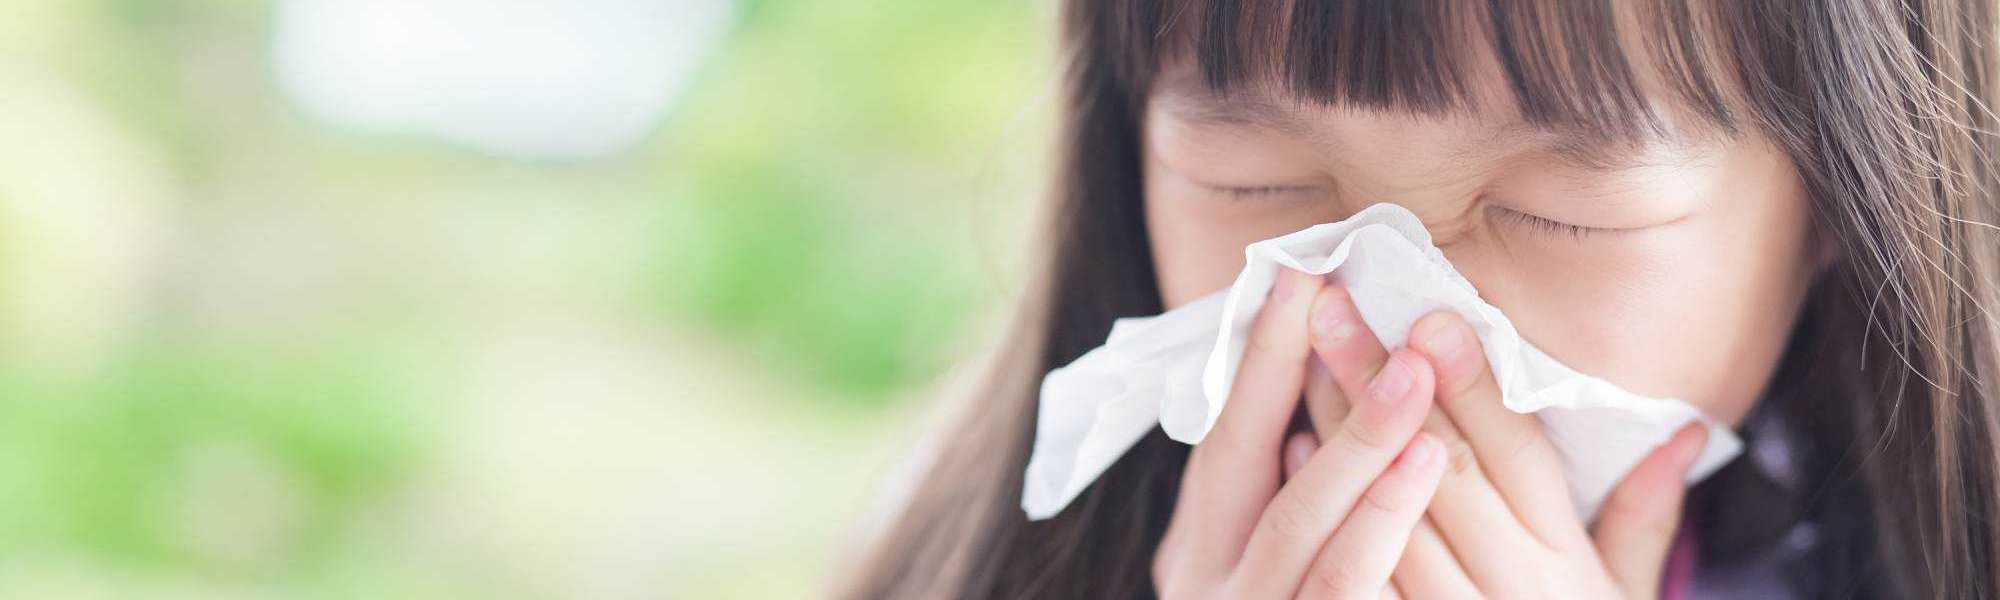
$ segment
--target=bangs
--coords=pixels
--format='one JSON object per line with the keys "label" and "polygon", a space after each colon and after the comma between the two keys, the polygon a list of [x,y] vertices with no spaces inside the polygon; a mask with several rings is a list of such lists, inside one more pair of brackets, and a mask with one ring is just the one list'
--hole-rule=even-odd
{"label": "bangs", "polygon": [[[1661,114],[1688,115],[1715,130],[1734,135],[1739,122],[1728,98],[1740,76],[1764,70],[1738,59],[1763,55],[1756,38],[1727,25],[1740,16],[1763,21],[1772,15],[1724,15],[1725,2],[1700,11],[1679,0],[1532,0],[1373,0],[1342,2],[1307,0],[1101,0],[1098,45],[1132,101],[1142,101],[1152,81],[1167,64],[1187,64],[1199,69],[1204,84],[1219,95],[1251,86],[1268,87],[1303,102],[1364,109],[1438,114],[1477,109],[1486,101],[1512,101],[1524,121],[1534,126],[1628,140],[1662,134],[1670,121]],[[1648,90],[1665,91],[1669,105],[1649,101]]]}

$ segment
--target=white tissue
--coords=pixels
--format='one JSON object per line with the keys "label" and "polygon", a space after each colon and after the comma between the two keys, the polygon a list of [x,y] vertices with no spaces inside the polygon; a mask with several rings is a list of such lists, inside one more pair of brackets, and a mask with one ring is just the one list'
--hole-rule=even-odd
{"label": "white tissue", "polygon": [[1042,381],[1036,437],[1026,473],[1022,506],[1031,520],[1054,516],[1157,423],[1172,439],[1191,444],[1200,442],[1220,415],[1245,348],[1247,328],[1265,300],[1280,267],[1329,276],[1350,293],[1365,324],[1387,348],[1401,347],[1419,316],[1444,308],[1462,315],[1478,335],[1508,409],[1537,416],[1563,460],[1570,494],[1583,519],[1592,520],[1606,495],[1636,464],[1690,421],[1700,420],[1710,429],[1707,444],[1687,477],[1689,484],[1700,481],[1741,452],[1742,440],[1683,400],[1644,397],[1570,369],[1527,343],[1499,310],[1479,299],[1476,290],[1449,264],[1416,216],[1398,205],[1374,204],[1344,222],[1319,225],[1247,246],[1245,267],[1230,288],[1156,316],[1118,319],[1104,344],[1051,373]]}

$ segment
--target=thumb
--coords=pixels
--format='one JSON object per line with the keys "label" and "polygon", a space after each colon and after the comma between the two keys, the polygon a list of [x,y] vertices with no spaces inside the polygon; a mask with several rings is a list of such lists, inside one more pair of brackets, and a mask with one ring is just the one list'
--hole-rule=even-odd
{"label": "thumb", "polygon": [[1647,457],[1615,488],[1607,499],[1592,533],[1596,548],[1607,569],[1628,598],[1653,598],[1658,595],[1664,564],[1678,526],[1686,490],[1684,477],[1706,444],[1707,430],[1701,423],[1692,423]]}

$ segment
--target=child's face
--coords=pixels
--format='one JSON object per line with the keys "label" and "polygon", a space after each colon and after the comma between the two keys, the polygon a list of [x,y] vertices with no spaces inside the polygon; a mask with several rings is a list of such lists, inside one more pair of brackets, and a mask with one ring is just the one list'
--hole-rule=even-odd
{"label": "child's face", "polygon": [[1507,102],[1484,102],[1491,109],[1451,117],[1424,117],[1327,108],[1241,90],[1222,98],[1209,93],[1190,69],[1169,69],[1155,86],[1146,110],[1143,145],[1147,224],[1164,302],[1172,308],[1228,286],[1241,266],[1243,245],[1319,223],[1337,221],[1375,202],[1399,203],[1423,218],[1446,255],[1490,303],[1504,311],[1528,340],[1576,369],[1644,394],[1684,398],[1723,420],[1738,422],[1760,394],[1775,365],[1820,255],[1811,246],[1809,205],[1794,167],[1768,140],[1757,135],[1692,137],[1631,148],[1591,148],[1553,133],[1524,128]]}

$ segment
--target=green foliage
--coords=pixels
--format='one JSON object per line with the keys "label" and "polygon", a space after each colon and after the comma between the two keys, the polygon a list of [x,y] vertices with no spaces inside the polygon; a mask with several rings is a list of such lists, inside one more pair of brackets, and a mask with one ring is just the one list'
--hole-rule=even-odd
{"label": "green foliage", "polygon": [[[1015,215],[1003,138],[1028,129],[1049,61],[1035,3],[982,1],[744,0],[736,28],[649,141],[626,156],[559,164],[507,161],[408,133],[355,132],[310,119],[278,91],[268,54],[270,2],[256,0],[35,0],[0,26],[0,81],[34,81],[74,115],[29,111],[48,126],[24,129],[67,144],[87,167],[57,187],[0,186],[0,312],[41,299],[40,310],[0,314],[0,597],[66,597],[180,596],[377,597],[555,597],[657,565],[624,562],[628,543],[652,553],[632,560],[698,556],[703,579],[663,593],[690,597],[799,596],[821,573],[817,566],[875,477],[876,458],[904,434],[889,404],[941,374],[967,342],[968,324],[1006,285],[984,243],[1009,240],[981,215]],[[654,512],[607,525],[592,514],[538,514],[537,497],[583,506],[624,506],[595,489],[551,490],[482,514],[473,498],[438,498],[476,483],[505,489],[518,469],[550,469],[527,481],[567,483],[571,466],[664,498],[666,514],[703,516],[736,491],[671,481],[689,470],[759,492],[814,490],[795,499],[768,492],[753,506],[796,539],[716,539],[728,530],[564,537],[571,529],[647,530]],[[638,423],[619,443],[558,453],[548,440],[595,439],[605,423]],[[20,235],[42,208],[85,233],[67,238]],[[444,512],[473,533],[419,521]],[[584,464],[518,462],[546,451]],[[670,367],[721,380],[687,386]],[[92,202],[70,202],[46,189],[81,190]],[[69,312],[62,299],[106,299]],[[19,139],[16,158],[47,149]],[[142,185],[123,173],[158,174]]]}
{"label": "green foliage", "polygon": [[1042,53],[1021,46],[1033,23],[1022,5],[980,2],[887,3],[838,1],[763,4],[665,132],[667,173],[691,183],[666,202],[685,203],[659,237],[663,256],[655,289],[665,307],[725,336],[742,339],[775,363],[867,403],[880,402],[889,391],[937,374],[963,330],[965,317],[980,305],[981,275],[968,267],[967,222],[940,222],[940,215],[963,210],[982,198],[966,193],[967,184],[996,146],[995,138],[1028,107]]}
{"label": "green foliage", "polygon": [[0,453],[7,463],[0,471],[0,497],[10,509],[0,515],[0,553],[33,552],[42,540],[63,539],[92,554],[129,562],[205,570],[214,568],[182,543],[189,533],[168,526],[171,509],[184,499],[174,485],[191,454],[212,447],[239,447],[268,460],[284,479],[302,487],[291,491],[310,502],[283,557],[272,557],[271,564],[296,566],[336,539],[363,506],[400,482],[418,459],[426,426],[409,406],[395,402],[404,395],[394,368],[367,358],[368,354],[335,346],[189,345],[184,339],[138,344],[109,371],[113,376],[85,381],[62,381],[15,371],[0,373]]}

